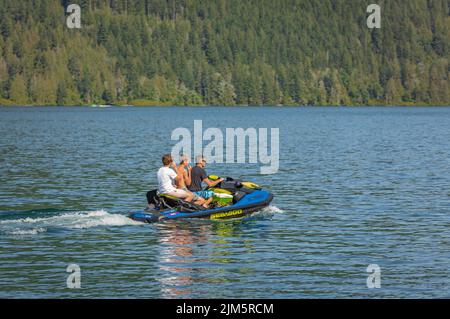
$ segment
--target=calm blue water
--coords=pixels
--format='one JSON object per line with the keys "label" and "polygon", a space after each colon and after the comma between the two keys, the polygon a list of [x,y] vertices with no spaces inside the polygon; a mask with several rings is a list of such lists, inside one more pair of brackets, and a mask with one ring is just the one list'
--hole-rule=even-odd
{"label": "calm blue water", "polygon": [[[0,298],[76,298],[80,297],[215,298],[419,297],[450,297],[450,108],[133,108],[68,108],[0,108]],[[280,128],[280,171],[273,175],[259,175],[260,164],[208,165],[208,173],[245,178],[269,188],[276,196],[271,206],[250,219],[231,222],[169,222],[151,225],[138,224],[126,218],[127,210],[144,208],[146,191],[156,186],[155,173],[163,153],[169,152],[174,142],[170,140],[171,131],[177,127],[192,128],[194,119],[202,119],[204,127],[257,127]],[[66,266],[76,262],[81,268],[81,289],[68,289]],[[368,264],[378,264],[381,268],[381,289],[367,289]]]}

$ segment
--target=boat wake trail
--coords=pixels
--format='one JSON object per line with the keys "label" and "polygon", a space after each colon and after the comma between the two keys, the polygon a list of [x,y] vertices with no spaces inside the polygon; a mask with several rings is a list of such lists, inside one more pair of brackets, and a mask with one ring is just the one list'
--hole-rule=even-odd
{"label": "boat wake trail", "polygon": [[[62,213],[50,216],[42,217],[27,217],[14,219],[0,220],[0,234],[15,235],[21,236],[34,235],[47,232],[50,229],[83,229],[102,226],[106,227],[136,225],[144,225],[140,222],[134,221],[124,215],[118,214],[111,214],[104,210],[96,210],[98,211],[76,212],[72,212]],[[275,206],[269,206],[256,213],[252,214],[252,217],[261,218],[269,217],[284,211]]]}
{"label": "boat wake trail", "polygon": [[284,211],[276,206],[271,206],[268,206],[259,211],[252,214],[252,218],[261,218],[272,217],[273,215],[283,213]]}
{"label": "boat wake trail", "polygon": [[140,225],[141,223],[136,222],[123,215],[117,214],[111,214],[104,210],[97,210],[99,211],[65,213],[48,217],[38,218],[29,217],[17,219],[4,220],[0,221],[0,233],[4,233],[12,235],[34,235],[45,232],[50,228],[81,229],[102,226],[115,226],[136,225]]}
{"label": "boat wake trail", "polygon": [[269,214],[274,214],[283,213],[284,211],[276,206],[271,206],[273,205],[266,207],[260,212],[264,213]]}

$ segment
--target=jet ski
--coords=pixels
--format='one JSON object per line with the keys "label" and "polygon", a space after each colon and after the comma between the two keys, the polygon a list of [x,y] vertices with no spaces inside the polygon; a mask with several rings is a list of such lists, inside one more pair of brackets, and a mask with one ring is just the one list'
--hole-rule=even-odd
{"label": "jet ski", "polygon": [[[221,220],[225,219],[240,218],[256,212],[269,205],[273,198],[273,195],[255,183],[242,181],[227,177],[226,179],[214,187],[207,189],[214,192],[213,201],[208,209],[177,198],[162,194],[158,194],[157,190],[148,191],[147,196],[148,207],[144,210],[132,211],[127,216],[133,220],[148,223],[152,223],[164,220],[187,219],[195,218],[202,219]],[[213,180],[220,178],[217,176],[208,176]]]}

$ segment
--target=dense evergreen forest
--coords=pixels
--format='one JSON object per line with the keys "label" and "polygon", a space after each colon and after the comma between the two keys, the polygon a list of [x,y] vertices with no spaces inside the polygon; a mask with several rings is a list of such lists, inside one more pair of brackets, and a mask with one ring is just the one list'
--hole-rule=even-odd
{"label": "dense evergreen forest", "polygon": [[[450,104],[450,80],[450,0],[215,0],[0,0],[0,104],[39,105],[119,104],[176,105],[361,105],[372,104],[401,105],[418,104],[435,105]],[[366,7],[377,2],[382,8],[382,29],[369,29],[366,24],[367,16]],[[73,2],[81,6],[81,29],[68,29],[66,7]]]}

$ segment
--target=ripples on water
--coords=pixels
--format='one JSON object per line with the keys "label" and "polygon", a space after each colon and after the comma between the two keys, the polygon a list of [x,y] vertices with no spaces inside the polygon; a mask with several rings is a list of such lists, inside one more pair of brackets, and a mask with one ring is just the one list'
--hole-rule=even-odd
{"label": "ripples on water", "polygon": [[[449,297],[450,241],[450,162],[450,109],[444,108],[146,108],[118,108],[100,109],[78,108],[0,108],[0,257],[0,297],[87,297],[210,298],[389,297]],[[243,177],[268,187],[275,195],[273,205],[261,213],[248,219],[228,222],[192,221],[143,225],[125,218],[126,211],[143,207],[145,191],[155,186],[154,172],[158,168],[161,154],[170,150],[170,132],[177,127],[192,127],[194,119],[202,119],[204,127],[280,127],[280,172],[274,175],[260,176],[258,165],[209,165],[209,171],[225,176]],[[79,263],[82,273],[82,290],[66,289],[66,266],[71,263]],[[382,272],[382,289],[370,290],[366,288],[367,266],[374,263],[380,265]]]}

